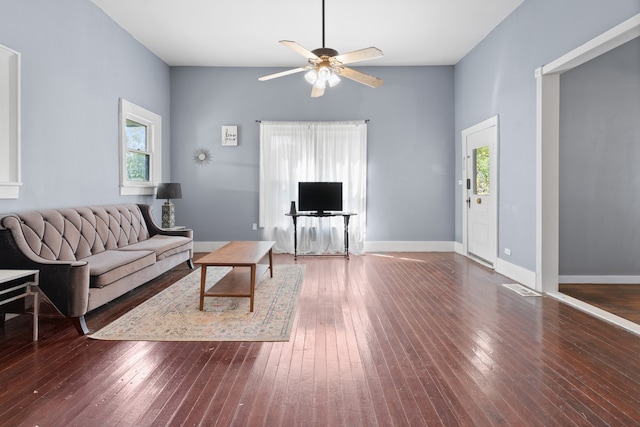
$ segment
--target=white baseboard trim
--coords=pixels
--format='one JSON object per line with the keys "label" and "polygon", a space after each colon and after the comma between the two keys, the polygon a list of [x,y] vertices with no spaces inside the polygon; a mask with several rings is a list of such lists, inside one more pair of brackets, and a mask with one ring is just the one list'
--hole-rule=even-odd
{"label": "white baseboard trim", "polygon": [[563,284],[568,283],[602,284],[640,284],[640,276],[619,276],[615,275],[607,276],[589,276],[567,275],[561,275],[559,278],[559,283]]}
{"label": "white baseboard trim", "polygon": [[454,251],[454,242],[448,241],[365,241],[365,252],[450,252]]}
{"label": "white baseboard trim", "polygon": [[536,291],[540,292],[540,290],[535,289],[536,279],[535,272],[508,262],[500,258],[499,257],[496,261],[495,271],[498,273],[508,277]]}
{"label": "white baseboard trim", "polygon": [[454,241],[454,252],[461,255],[466,256],[463,252],[463,244],[456,241],[455,243]]}
{"label": "white baseboard trim", "polygon": [[[365,244],[365,253],[388,252],[454,252],[462,255],[462,244],[454,241],[367,241]],[[495,271],[532,289],[535,289],[535,273],[531,271],[505,261],[498,258]],[[211,252],[221,247],[228,242],[225,241],[221,242],[194,242],[194,252]]]}
{"label": "white baseboard trim", "polygon": [[550,292],[545,295],[547,295],[574,307],[575,308],[620,327],[628,331],[637,335],[640,335],[640,325],[596,307],[582,301],[558,292]]}
{"label": "white baseboard trim", "polygon": [[230,243],[226,241],[220,242],[198,242],[194,241],[193,248],[194,252],[199,252],[206,253],[211,252],[218,249],[228,243]]}
{"label": "white baseboard trim", "polygon": [[[367,241],[365,244],[365,252],[454,252],[454,242],[444,241]],[[194,252],[211,252],[221,247],[228,242],[225,241],[221,242],[194,242]]]}
{"label": "white baseboard trim", "polygon": [[[368,240],[365,244],[365,252],[452,252],[454,249],[454,242],[442,241],[380,241],[370,242]],[[216,242],[218,241],[204,242],[196,242],[194,244],[194,252],[211,252],[225,245],[228,241]]]}
{"label": "white baseboard trim", "polygon": [[[500,258],[496,259],[495,271],[500,274],[508,277],[513,280],[518,282],[521,284],[539,292],[541,291],[535,289],[536,278],[535,272],[508,262]],[[463,244],[456,241],[454,244],[454,248],[455,252],[461,255],[466,256],[466,255],[463,251]]]}

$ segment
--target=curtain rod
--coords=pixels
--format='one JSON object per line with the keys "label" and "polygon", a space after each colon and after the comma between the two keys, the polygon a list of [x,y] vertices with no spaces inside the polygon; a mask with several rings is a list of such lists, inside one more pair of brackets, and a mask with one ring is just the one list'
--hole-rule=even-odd
{"label": "curtain rod", "polygon": [[[366,119],[364,120],[366,124],[367,123],[371,120],[369,119]],[[261,120],[255,120],[256,123],[260,123],[263,121]]]}

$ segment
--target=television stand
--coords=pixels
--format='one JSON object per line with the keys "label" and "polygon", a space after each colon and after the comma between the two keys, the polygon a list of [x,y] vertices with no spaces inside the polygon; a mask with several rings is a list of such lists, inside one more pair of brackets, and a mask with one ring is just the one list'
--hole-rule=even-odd
{"label": "television stand", "polygon": [[343,256],[347,259],[349,259],[349,238],[348,229],[350,217],[358,214],[350,212],[339,212],[319,211],[317,212],[309,212],[287,213],[286,216],[291,216],[294,227],[294,260],[297,260],[297,221],[298,217],[331,217],[342,216],[344,221],[344,254],[321,254],[317,256]]}

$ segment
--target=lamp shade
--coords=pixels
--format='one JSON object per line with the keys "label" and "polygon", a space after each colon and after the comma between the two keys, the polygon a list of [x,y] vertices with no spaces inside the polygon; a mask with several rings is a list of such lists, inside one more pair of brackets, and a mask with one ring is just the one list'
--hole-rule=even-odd
{"label": "lamp shade", "polygon": [[182,199],[181,185],[180,183],[159,183],[157,189],[157,199]]}

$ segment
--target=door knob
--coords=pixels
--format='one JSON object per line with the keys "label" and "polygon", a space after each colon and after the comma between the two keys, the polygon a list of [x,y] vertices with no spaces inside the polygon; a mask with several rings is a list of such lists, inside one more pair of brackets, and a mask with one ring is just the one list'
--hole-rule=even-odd
{"label": "door knob", "polygon": [[476,200],[477,204],[481,204],[482,203],[482,199],[481,198],[477,198]]}

